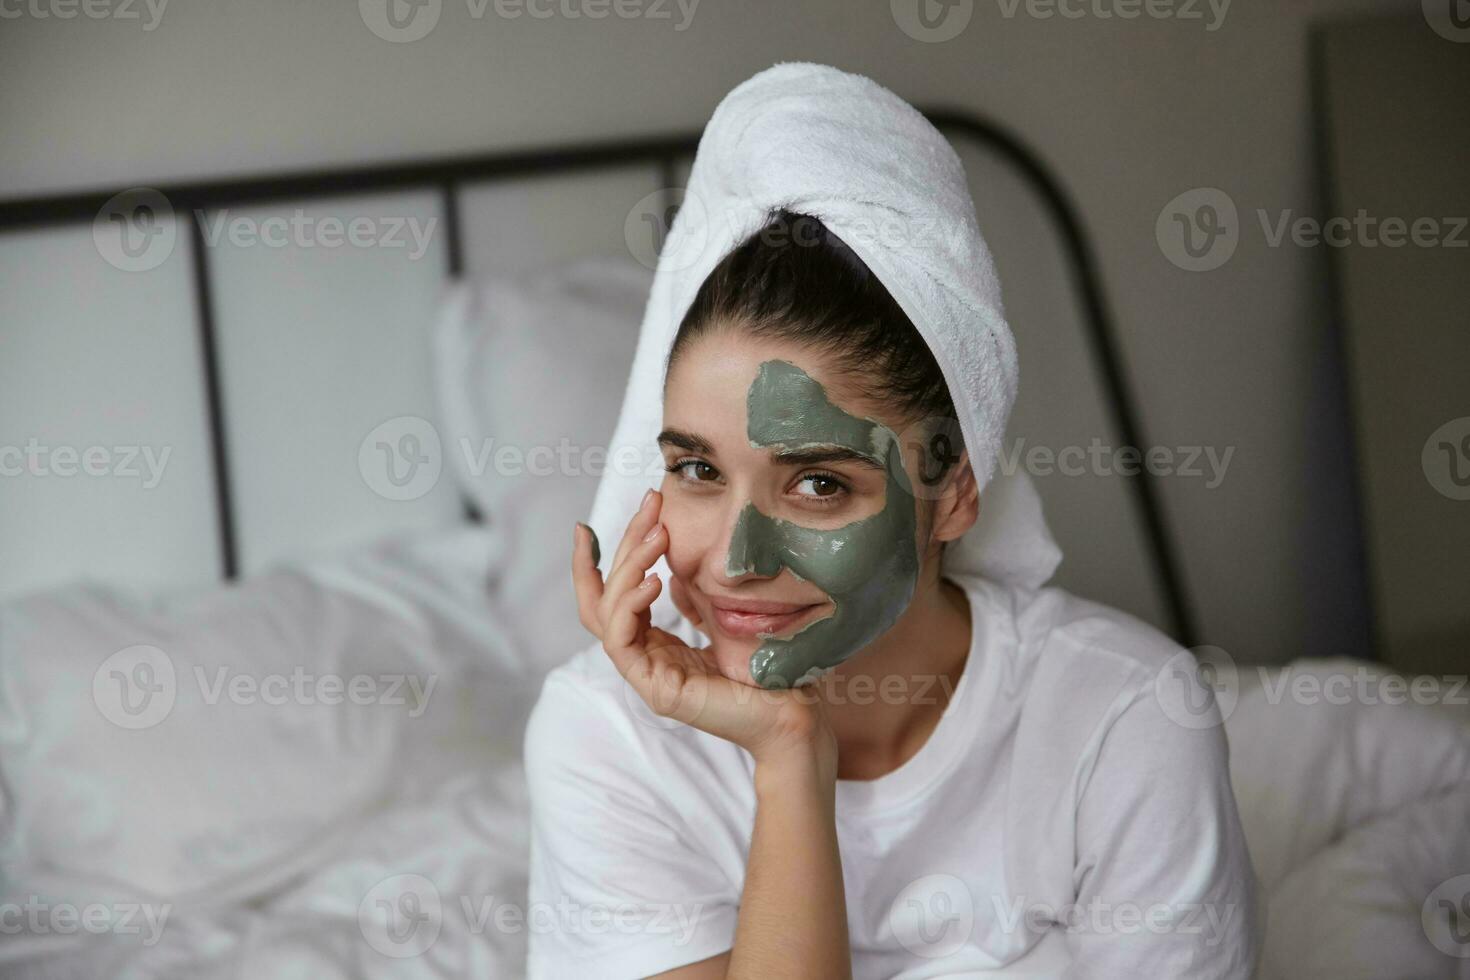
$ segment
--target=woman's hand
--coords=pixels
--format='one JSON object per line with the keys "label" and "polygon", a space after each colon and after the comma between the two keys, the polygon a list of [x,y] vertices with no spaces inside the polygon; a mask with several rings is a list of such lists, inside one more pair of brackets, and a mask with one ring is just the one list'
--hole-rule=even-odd
{"label": "woman's hand", "polygon": [[[662,496],[651,489],[627,528],[604,583],[593,557],[594,537],[586,526],[576,528],[572,570],[582,624],[598,638],[621,674],[653,711],[739,745],[754,757],[755,818],[737,928],[730,952],[660,975],[670,977],[851,976],[845,895],[835,821],[837,745],[815,686],[774,692],[725,676],[708,650],[691,649],[677,637],[651,625],[650,609],[663,583],[648,570],[669,547],[668,530],[658,520]],[[698,625],[696,613],[676,578],[670,595],[683,614]]]}
{"label": "woman's hand", "polygon": [[[652,626],[649,610],[662,588],[661,579],[647,571],[669,547],[669,532],[658,520],[662,499],[660,492],[651,489],[629,524],[615,554],[605,584],[593,558],[593,534],[584,524],[576,528],[572,571],[581,622],[600,642],[622,675],[654,713],[680,721],[744,747],[759,763],[807,759],[836,776],[836,744],[815,686],[773,691],[726,677],[706,650],[689,648],[679,637]],[[670,595],[681,612],[697,625],[699,618],[677,580]]]}

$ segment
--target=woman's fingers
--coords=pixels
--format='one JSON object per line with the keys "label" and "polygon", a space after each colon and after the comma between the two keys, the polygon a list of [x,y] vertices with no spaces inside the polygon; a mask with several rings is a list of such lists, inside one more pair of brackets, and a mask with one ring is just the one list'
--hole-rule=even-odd
{"label": "woman's fingers", "polygon": [[646,654],[640,642],[640,635],[646,627],[647,612],[661,590],[661,582],[656,574],[647,576],[641,583],[616,598],[610,614],[604,625],[603,644],[619,667],[623,669],[625,663],[631,665]]}
{"label": "woman's fingers", "polygon": [[602,640],[614,605],[621,595],[634,587],[667,546],[667,531],[658,521],[662,495],[651,490],[631,520],[616,553],[605,582],[598,568],[595,554],[597,543],[594,531],[587,525],[580,525],[574,532],[573,581],[577,598],[579,619],[585,629]]}
{"label": "woman's fingers", "polygon": [[671,598],[679,612],[696,627],[701,626],[702,620],[697,610],[689,597],[687,589],[682,580],[676,576],[671,576],[669,584]]}
{"label": "woman's fingers", "polygon": [[691,725],[701,726],[711,697],[710,673],[699,661],[699,652],[692,650],[679,638],[655,627],[644,630],[642,643],[646,659],[646,675],[638,692],[654,713]]}
{"label": "woman's fingers", "polygon": [[615,552],[610,568],[615,570],[624,560],[631,548],[639,542],[651,526],[656,522],[661,504],[661,495],[658,491],[650,489],[643,498],[638,509],[631,518]]}
{"label": "woman's fingers", "polygon": [[646,584],[628,591],[618,602],[607,623],[603,638],[603,646],[618,671],[646,702],[654,704],[652,686],[655,682],[654,659],[648,656],[643,644],[651,627],[648,609],[659,592],[659,583],[656,576],[649,576]]}
{"label": "woman's fingers", "polygon": [[667,529],[660,523],[655,522],[638,542],[628,549],[621,563],[611,570],[607,578],[603,597],[600,604],[604,625],[612,605],[625,592],[636,587],[666,549],[668,538]]}
{"label": "woman's fingers", "polygon": [[597,546],[595,534],[590,526],[578,522],[574,527],[574,548],[572,564],[572,576],[577,600],[579,619],[583,627],[601,640],[602,634],[602,625],[598,609],[604,593],[604,584],[595,559]]}
{"label": "woman's fingers", "polygon": [[690,687],[690,675],[688,666],[675,647],[661,647],[648,651],[649,665],[649,678],[646,691],[640,692],[648,706],[658,715],[689,723],[693,720],[695,713],[689,712],[690,702],[688,695]]}
{"label": "woman's fingers", "polygon": [[661,497],[656,491],[650,491],[638,513],[634,517],[618,549],[618,555],[609,571],[602,596],[598,604],[598,613],[601,623],[606,626],[614,603],[627,591],[636,587],[667,547],[669,534],[658,518],[661,507]]}

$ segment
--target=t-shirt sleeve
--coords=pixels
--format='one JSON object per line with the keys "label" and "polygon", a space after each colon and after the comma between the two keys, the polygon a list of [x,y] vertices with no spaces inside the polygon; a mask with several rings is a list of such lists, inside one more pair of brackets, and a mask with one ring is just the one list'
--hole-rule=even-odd
{"label": "t-shirt sleeve", "polygon": [[1261,941],[1256,903],[1256,883],[1229,778],[1228,751],[1218,704],[1193,672],[1175,672],[1156,683],[1151,679],[1114,721],[1101,741],[1078,803],[1074,921],[1065,923],[1073,961],[1068,978],[1167,977],[1177,980],[1249,980]]}
{"label": "t-shirt sleeve", "polygon": [[[532,978],[645,977],[714,956],[732,948],[739,890],[697,845],[688,829],[696,803],[653,778],[634,720],[578,686],[577,680],[551,675],[528,725],[525,754],[531,809],[531,852],[528,908],[528,975]],[[673,738],[661,731],[653,737]]]}

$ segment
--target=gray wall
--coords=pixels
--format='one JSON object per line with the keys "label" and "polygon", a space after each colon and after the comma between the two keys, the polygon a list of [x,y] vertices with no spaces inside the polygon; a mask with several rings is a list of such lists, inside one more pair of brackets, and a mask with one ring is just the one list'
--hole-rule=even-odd
{"label": "gray wall", "polygon": [[1464,227],[1470,212],[1470,187],[1464,182],[1470,150],[1470,47],[1447,44],[1412,20],[1347,25],[1329,32],[1325,53],[1330,103],[1334,213],[1346,215],[1410,216],[1429,221],[1458,246],[1394,247],[1369,234],[1336,252],[1354,416],[1365,477],[1363,500],[1376,638],[1383,659],[1404,672],[1464,673],[1470,666],[1470,492],[1463,470],[1470,457],[1470,238]]}
{"label": "gray wall", "polygon": [[[438,26],[419,41],[392,44],[369,31],[357,3],[203,2],[169,4],[151,31],[152,12],[139,0],[134,20],[22,16],[0,19],[0,195],[384,159],[699,127],[731,86],[778,60],[815,60],[870,75],[915,103],[952,105],[982,112],[1021,132],[1071,187],[1097,244],[1124,351],[1155,445],[1235,447],[1225,480],[1211,490],[1199,478],[1165,478],[1161,489],[1208,642],[1248,661],[1362,652],[1361,589],[1343,494],[1342,417],[1330,364],[1322,250],[1269,245],[1254,214],[1316,210],[1306,28],[1314,19],[1418,7],[1361,0],[1237,1],[1224,9],[1180,0],[1194,19],[1099,17],[1089,2],[1080,18],[1032,16],[1025,1],[979,0],[959,36],[937,44],[916,40],[898,27],[890,4],[703,0],[688,19],[676,3],[628,6],[668,17],[504,17],[493,2],[475,19],[466,0],[443,0]],[[1155,236],[1156,221],[1171,198],[1197,186],[1223,189],[1240,210],[1240,242],[1230,260],[1208,272],[1185,271],[1169,261]]]}

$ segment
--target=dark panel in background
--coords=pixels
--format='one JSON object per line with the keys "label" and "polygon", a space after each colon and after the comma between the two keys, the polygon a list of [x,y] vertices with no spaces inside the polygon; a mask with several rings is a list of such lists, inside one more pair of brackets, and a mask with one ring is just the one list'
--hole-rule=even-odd
{"label": "dark panel in background", "polygon": [[1328,241],[1346,353],[1376,638],[1380,658],[1403,671],[1463,673],[1470,669],[1470,228],[1470,45],[1442,36],[1417,17],[1337,25],[1321,31],[1319,55],[1327,122],[1325,134],[1328,214],[1342,217]]}

